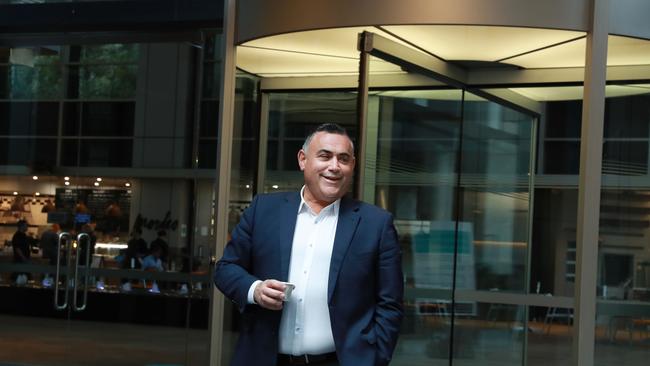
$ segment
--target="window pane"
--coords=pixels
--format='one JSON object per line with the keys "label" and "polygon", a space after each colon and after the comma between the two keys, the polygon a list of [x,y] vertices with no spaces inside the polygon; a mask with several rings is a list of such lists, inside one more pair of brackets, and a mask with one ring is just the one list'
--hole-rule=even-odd
{"label": "window pane", "polygon": [[479,100],[467,92],[468,95],[464,104],[462,149],[461,154],[462,173],[460,182],[462,195],[461,226],[467,226],[466,231],[472,236],[473,256],[472,260],[476,273],[475,289],[524,292],[526,288],[529,240],[529,172],[532,130],[534,121],[532,117],[487,100]]}
{"label": "window pane", "polygon": [[648,137],[650,121],[650,94],[642,94],[632,96],[607,98],[605,106],[605,117],[604,134],[605,138],[627,137],[629,138]]}
{"label": "window pane", "polygon": [[58,133],[58,116],[59,104],[56,102],[0,102],[0,135],[14,135],[56,136]]}
{"label": "window pane", "polygon": [[648,141],[604,141],[603,152],[602,173],[616,175],[646,175],[648,164]]}
{"label": "window pane", "polygon": [[68,87],[68,98],[92,99],[103,98],[117,98],[130,99],[135,97],[137,65],[107,65],[85,66],[69,66],[70,79],[70,83]]}
{"label": "window pane", "polygon": [[126,137],[133,136],[135,113],[135,102],[87,102],[82,104],[83,113],[82,114],[82,136],[117,136]]}
{"label": "window pane", "polygon": [[569,101],[563,101],[547,102],[545,111],[546,137],[570,138],[576,138],[580,137],[582,109],[582,100],[571,100]]}
{"label": "window pane", "polygon": [[203,139],[199,141],[199,156],[198,167],[202,169],[215,169],[217,165],[218,147],[218,140],[205,140]]}
{"label": "window pane", "polygon": [[132,164],[132,150],[133,140],[94,140],[81,140],[80,166],[105,167],[130,167]]}
{"label": "window pane", "polygon": [[577,175],[579,171],[579,167],[580,141],[546,141],[544,144],[544,174],[570,174]]}
{"label": "window pane", "polygon": [[134,63],[138,60],[139,54],[139,44],[107,44],[105,45],[85,45],[81,47],[78,62],[83,63]]}
{"label": "window pane", "polygon": [[218,137],[218,129],[219,101],[203,101],[201,105],[200,134],[201,137],[211,137],[215,138]]}
{"label": "window pane", "polygon": [[81,103],[75,102],[65,102],[63,105],[62,135],[65,136],[78,136],[80,131],[80,117]]}
{"label": "window pane", "polygon": [[27,165],[32,167],[36,171],[43,169],[51,170],[56,162],[56,139],[50,139],[8,138],[0,139],[0,145],[4,147],[0,151],[0,165]]}
{"label": "window pane", "polygon": [[[303,183],[303,178],[297,168],[297,152],[301,147],[306,136],[315,128],[322,123],[335,121],[347,129],[354,142],[357,133],[356,124],[356,96],[352,93],[338,93],[325,92],[321,93],[274,93],[269,96],[269,141],[267,149],[267,163],[266,180],[263,187],[259,187],[260,192],[268,192],[276,189],[285,190],[300,189]],[[275,157],[274,162],[270,161],[270,157]]]}

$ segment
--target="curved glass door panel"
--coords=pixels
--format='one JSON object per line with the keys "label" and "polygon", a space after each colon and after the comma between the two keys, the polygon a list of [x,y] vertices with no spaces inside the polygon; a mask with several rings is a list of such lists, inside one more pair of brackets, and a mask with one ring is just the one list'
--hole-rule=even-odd
{"label": "curved glass door panel", "polygon": [[[504,293],[527,294],[529,267],[530,208],[531,198],[530,192],[532,171],[531,167],[535,118],[507,106],[478,96],[466,91],[463,106],[463,120],[461,157],[459,231],[471,237],[470,249],[464,249],[462,240],[458,241],[456,265],[456,294],[458,303],[471,303],[475,310],[470,320],[460,314],[455,318],[454,345],[454,361],[461,364],[469,359],[508,365],[519,365],[523,363],[528,324],[528,307],[506,302]],[[493,302],[480,301],[479,296],[485,291],[495,295]],[[474,282],[466,280],[467,272],[473,273]],[[469,355],[462,350],[474,350]]]}
{"label": "curved glass door panel", "polygon": [[[386,55],[387,46],[379,43],[381,59],[369,57],[369,88],[365,122],[366,142],[363,183],[363,198],[392,212],[403,249],[403,263],[405,279],[405,318],[393,363],[400,365],[429,364],[472,364],[477,362],[513,365],[520,365],[525,357],[528,323],[528,308],[523,298],[528,291],[530,217],[532,157],[535,117],[483,92],[470,93],[458,83],[441,81],[432,73],[408,71],[421,69],[412,66],[422,55],[411,58],[413,52],[392,47],[398,53]],[[402,72],[388,74],[373,66],[389,62],[400,63]]]}
{"label": "curved glass door panel", "polygon": [[[648,148],[650,140],[650,112],[647,107],[650,100],[647,83],[635,83],[607,86],[606,90],[601,194],[597,273],[596,308],[595,365],[603,365],[623,359],[627,365],[640,365],[646,362],[648,343],[650,339],[650,245],[647,239],[650,233],[647,213],[650,194],[650,186],[646,179],[648,172]],[[646,79],[650,79],[650,73],[645,73]]]}
{"label": "curved glass door panel", "polygon": [[529,239],[529,219],[532,139],[535,120],[529,115],[466,92],[464,104],[461,161],[461,221],[472,225],[473,254],[477,280],[474,288],[480,290],[526,293]]}
{"label": "curved glass door panel", "polygon": [[[457,203],[458,153],[460,145],[463,99],[463,90],[414,73],[398,72],[388,73],[380,71],[389,68],[400,70],[398,66],[373,56],[369,58],[369,87],[365,130],[366,142],[362,199],[381,207],[392,213],[402,249],[402,262],[405,282],[404,311],[405,315],[392,364],[401,365],[432,364],[448,364],[452,344],[454,312],[475,310],[453,301]],[[429,87],[417,87],[407,84],[414,77]],[[465,271],[467,281],[474,282],[474,274]]]}
{"label": "curved glass door panel", "polygon": [[[202,74],[195,68],[203,53],[186,42],[139,44],[116,41],[112,43],[6,48],[0,63],[0,73],[5,89],[0,90],[1,138],[6,142],[0,160],[3,171],[0,177],[2,250],[0,257],[0,313],[3,323],[1,338],[15,340],[31,352],[15,352],[15,342],[1,342],[0,353],[3,362],[37,365],[80,365],[207,364],[209,359],[210,249],[214,244],[213,215],[214,166],[200,169],[196,161],[200,136],[213,137],[204,127],[211,122],[197,110]],[[21,219],[27,223],[25,234],[16,234]],[[210,35],[205,42],[217,42]]]}

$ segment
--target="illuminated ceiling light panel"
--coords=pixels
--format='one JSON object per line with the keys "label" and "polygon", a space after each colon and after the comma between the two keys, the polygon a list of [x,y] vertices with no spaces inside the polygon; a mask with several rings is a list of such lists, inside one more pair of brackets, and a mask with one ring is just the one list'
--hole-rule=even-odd
{"label": "illuminated ceiling light panel", "polygon": [[[526,68],[545,68],[568,67],[585,67],[584,61],[586,46],[586,41],[582,39],[576,41],[534,52],[529,54],[506,60],[505,62]],[[615,66],[650,65],[650,41],[646,40],[610,35],[608,39],[608,53],[607,66]]]}
{"label": "illuminated ceiling light panel", "polygon": [[[237,49],[237,63],[239,67],[246,71],[267,77],[274,76],[305,76],[328,75],[356,75],[358,72],[359,63],[357,59],[310,54],[265,49],[253,48],[244,46]],[[400,73],[403,71],[396,65],[381,61],[376,61],[371,63],[371,69],[377,73]]]}
{"label": "illuminated ceiling light panel", "polygon": [[[442,90],[391,90],[375,92],[370,94],[375,95],[397,98],[414,99],[433,100],[456,101],[462,101],[462,91],[455,89],[451,90],[447,88]],[[465,93],[465,101],[481,101],[486,100],[472,93]]]}
{"label": "illuminated ceiling light panel", "polygon": [[610,66],[637,65],[650,65],[650,41],[634,38],[610,35],[608,39],[608,56],[607,65]]}
{"label": "illuminated ceiling light panel", "polygon": [[[356,46],[358,33],[366,30],[411,47],[400,38],[446,60],[479,61],[498,61],[528,69],[584,67],[585,45],[585,32],[532,28],[451,25],[401,25],[395,26],[336,28],[283,34],[250,41],[238,47],[237,66],[245,71],[268,77],[302,76],[353,75],[358,73],[358,53]],[[609,36],[608,66],[650,65],[650,41],[618,36]],[[371,63],[370,74],[393,73],[401,72],[397,66],[381,61]]]}
{"label": "illuminated ceiling light panel", "polygon": [[512,58],[505,60],[505,63],[516,65],[525,68],[533,69],[542,68],[555,68],[578,67],[584,67],[585,63],[585,51],[586,43],[585,39],[580,39],[571,42]]}
{"label": "illuminated ceiling light panel", "polygon": [[351,27],[347,28],[338,28],[299,32],[277,35],[254,40],[244,43],[245,46],[317,54],[345,57],[358,59],[359,55],[357,48],[357,40],[358,34],[364,31],[369,31],[403,44],[405,43],[375,27]]}
{"label": "illuminated ceiling light panel", "polygon": [[[533,100],[541,102],[553,101],[576,100],[581,100],[583,97],[583,86],[570,86],[568,87],[546,87],[524,88],[511,88],[510,90]],[[606,86],[606,97],[611,98],[616,97],[645,94],[650,94],[650,84],[635,84],[633,85],[610,85]]]}
{"label": "illuminated ceiling light panel", "polygon": [[[358,74],[358,64],[359,52],[357,48],[357,40],[358,34],[364,31],[370,31],[404,45],[406,44],[375,27],[350,27],[290,33],[267,37],[247,42],[237,49],[237,66],[246,71],[266,77],[303,76],[352,75]],[[401,71],[398,67],[381,61],[379,65],[371,63],[371,73],[396,73]]]}
{"label": "illuminated ceiling light panel", "polygon": [[441,25],[411,25],[407,26],[385,26],[384,29],[419,46],[428,51],[446,60],[462,60],[495,61],[580,37],[586,34],[582,32],[534,28],[480,26]]}

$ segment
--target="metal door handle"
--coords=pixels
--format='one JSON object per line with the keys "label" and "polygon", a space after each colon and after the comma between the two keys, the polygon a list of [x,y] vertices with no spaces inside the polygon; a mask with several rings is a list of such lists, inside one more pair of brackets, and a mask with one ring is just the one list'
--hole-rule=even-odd
{"label": "metal door handle", "polygon": [[[56,268],[56,272],[54,281],[55,285],[54,294],[54,306],[56,310],[64,310],[67,306],[69,288],[67,284],[67,280],[69,279],[70,249],[65,244],[69,242],[71,235],[67,232],[61,232],[58,237],[57,245]],[[61,255],[61,250],[65,248],[66,252],[66,280],[64,283],[64,294],[65,294],[63,303],[59,305],[59,287],[60,277]]]}
{"label": "metal door handle", "polygon": [[[78,312],[85,310],[87,303],[88,288],[90,269],[90,236],[86,233],[81,233],[77,235],[77,254],[81,251],[83,242],[86,242],[85,248],[85,269],[84,279],[83,298],[83,302],[81,306],[78,306],[77,296],[78,294],[78,287],[79,257],[75,256],[74,284],[73,301],[73,309]],[[83,260],[84,258],[80,258]]]}

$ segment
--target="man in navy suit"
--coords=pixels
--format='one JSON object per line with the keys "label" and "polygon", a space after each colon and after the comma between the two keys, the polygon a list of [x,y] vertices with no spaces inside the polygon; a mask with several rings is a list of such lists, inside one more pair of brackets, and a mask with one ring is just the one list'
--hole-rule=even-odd
{"label": "man in navy suit", "polygon": [[237,305],[242,315],[242,327],[232,365],[250,366],[307,364],[355,366],[387,365],[390,361],[397,339],[402,316],[403,282],[400,251],[391,214],[377,207],[345,197],[351,183],[355,164],[353,144],[344,129],[335,124],[324,124],[308,137],[298,155],[298,163],[304,174],[304,185],[300,192],[267,194],[256,196],[236,227],[220,261],[216,264],[215,281],[218,288]]}

